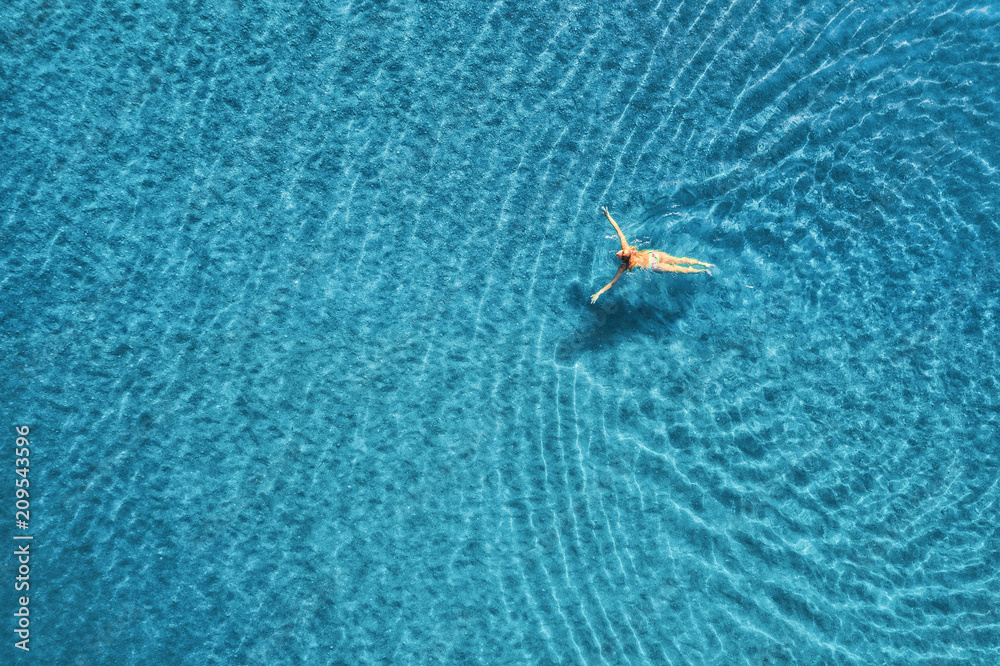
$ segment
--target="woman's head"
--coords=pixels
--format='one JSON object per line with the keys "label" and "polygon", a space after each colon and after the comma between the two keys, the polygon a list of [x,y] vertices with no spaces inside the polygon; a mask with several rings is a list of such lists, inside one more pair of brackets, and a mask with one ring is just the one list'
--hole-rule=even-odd
{"label": "woman's head", "polygon": [[630,260],[632,252],[631,248],[628,250],[619,250],[616,254],[620,261],[624,262],[628,262]]}

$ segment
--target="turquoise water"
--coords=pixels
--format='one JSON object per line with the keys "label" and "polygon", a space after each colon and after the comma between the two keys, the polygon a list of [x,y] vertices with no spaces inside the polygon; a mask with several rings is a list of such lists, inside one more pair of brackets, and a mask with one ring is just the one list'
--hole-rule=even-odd
{"label": "turquoise water", "polygon": [[[7,664],[986,664],[1000,662],[999,269],[1000,8],[969,2],[721,2],[665,3],[65,3],[15,2],[0,9],[0,262],[3,422],[12,449],[15,425],[31,426],[31,654],[13,648],[15,557],[2,557]],[[628,274],[593,307],[588,298],[615,275],[617,242],[600,206],[606,205],[637,244],[717,264],[712,276]],[[0,470],[12,489],[15,465],[10,449]]]}

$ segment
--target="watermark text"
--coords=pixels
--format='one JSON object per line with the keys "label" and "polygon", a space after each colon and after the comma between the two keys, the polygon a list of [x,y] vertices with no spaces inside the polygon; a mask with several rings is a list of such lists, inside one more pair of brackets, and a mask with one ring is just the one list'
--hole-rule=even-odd
{"label": "watermark text", "polygon": [[13,537],[15,543],[14,554],[16,559],[17,573],[14,586],[16,591],[23,593],[17,600],[18,607],[14,615],[16,622],[14,632],[16,636],[14,644],[16,648],[29,651],[30,635],[29,603],[30,599],[27,594],[30,590],[30,547],[33,536],[27,533],[30,527],[30,502],[29,497],[30,451],[29,426],[19,426],[15,428],[17,435],[15,440],[14,461],[15,533]]}

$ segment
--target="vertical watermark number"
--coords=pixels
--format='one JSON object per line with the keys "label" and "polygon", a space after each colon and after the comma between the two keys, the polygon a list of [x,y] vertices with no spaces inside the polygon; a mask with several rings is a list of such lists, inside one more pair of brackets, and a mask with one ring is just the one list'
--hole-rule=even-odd
{"label": "vertical watermark number", "polygon": [[30,451],[29,426],[17,426],[14,453],[15,469],[15,515],[14,554],[16,559],[17,573],[15,580],[15,591],[24,594],[17,599],[18,607],[14,615],[16,619],[15,634],[15,647],[30,652],[29,643],[30,639],[29,598],[27,593],[30,589],[30,544],[33,538],[28,532],[30,525],[30,502],[29,497]]}

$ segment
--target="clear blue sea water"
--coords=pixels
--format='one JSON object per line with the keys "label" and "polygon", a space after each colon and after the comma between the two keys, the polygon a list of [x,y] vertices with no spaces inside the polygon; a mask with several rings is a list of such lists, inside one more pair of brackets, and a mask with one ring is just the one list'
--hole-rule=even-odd
{"label": "clear blue sea water", "polygon": [[[31,653],[14,649],[16,558],[1,555],[2,664],[1000,664],[1000,360],[998,356],[1000,217],[1000,5],[965,0],[610,2],[53,2],[14,0],[0,10],[0,339],[3,355],[0,553],[14,551],[14,425],[31,427]],[[599,207],[607,206],[637,244],[717,264],[712,276],[629,274],[593,306],[588,298],[615,274],[617,242]]]}

